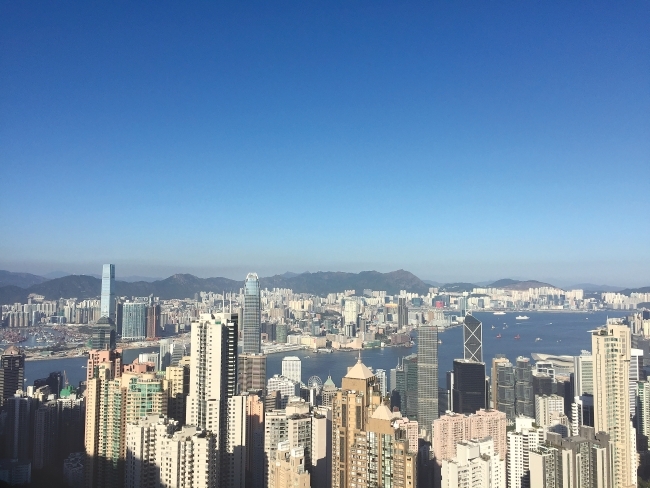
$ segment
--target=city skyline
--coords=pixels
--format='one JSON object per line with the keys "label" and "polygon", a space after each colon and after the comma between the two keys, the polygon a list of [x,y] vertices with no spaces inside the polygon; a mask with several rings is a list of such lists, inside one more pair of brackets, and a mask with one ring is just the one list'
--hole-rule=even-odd
{"label": "city skyline", "polygon": [[[492,6],[477,2],[464,5],[372,4],[291,7],[286,5],[111,6],[102,11],[81,3],[64,7],[5,4],[0,17],[0,41],[7,47],[3,55],[5,96],[0,100],[4,198],[0,218],[9,231],[0,245],[0,269],[47,272],[59,269],[88,273],[93,262],[117,262],[126,273],[162,277],[176,272],[237,277],[254,268],[262,275],[320,269],[345,271],[407,269],[424,278],[442,281],[482,281],[507,276],[642,286],[650,271],[647,252],[649,199],[635,184],[648,178],[650,96],[647,87],[648,8],[638,1],[614,7],[558,4]],[[246,197],[208,199],[223,182],[230,188],[246,188]],[[37,175],[39,184],[29,199],[24,194],[26,175]],[[110,199],[97,198],[97,189],[110,181]],[[188,247],[187,235],[200,229],[204,237]],[[99,222],[114,222],[120,232],[105,232]],[[238,239],[220,239],[220,228],[228,228]],[[469,228],[476,239],[461,238]]]}

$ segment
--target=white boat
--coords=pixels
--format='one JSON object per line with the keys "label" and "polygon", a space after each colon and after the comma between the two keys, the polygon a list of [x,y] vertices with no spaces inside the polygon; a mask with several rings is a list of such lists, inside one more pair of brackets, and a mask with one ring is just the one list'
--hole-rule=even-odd
{"label": "white boat", "polygon": [[517,315],[516,320],[528,320],[530,317],[524,315],[522,316],[518,316]]}
{"label": "white boat", "polygon": [[537,337],[535,340],[535,342],[538,342],[542,340],[541,338]]}
{"label": "white boat", "polygon": [[495,329],[495,327],[493,324],[491,328],[494,329]]}
{"label": "white boat", "polygon": [[494,312],[493,315],[505,315],[506,313],[502,311],[496,311],[498,312]]}

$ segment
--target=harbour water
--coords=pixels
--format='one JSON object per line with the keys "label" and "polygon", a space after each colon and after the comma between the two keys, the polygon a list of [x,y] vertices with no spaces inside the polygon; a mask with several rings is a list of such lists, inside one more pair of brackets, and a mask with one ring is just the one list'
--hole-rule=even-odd
{"label": "harbour water", "polygon": [[[587,313],[563,312],[542,312],[508,313],[504,316],[479,311],[473,315],[483,322],[483,353],[488,371],[493,357],[500,352],[513,361],[519,356],[528,356],[532,353],[543,353],[561,355],[578,355],[582,349],[591,350],[591,338],[588,331],[605,324],[607,317],[622,317],[630,312],[610,311]],[[302,380],[306,383],[311,376],[318,376],[324,382],[329,374],[339,387],[348,367],[356,362],[358,355],[357,351],[343,352],[338,351],[331,354],[319,354],[305,350],[269,355],[267,362],[267,376],[281,373],[282,358],[286,356],[296,356],[302,359]],[[85,358],[60,359],[31,361],[26,362],[26,384],[31,385],[35,379],[47,376],[52,371],[65,371],[70,382],[75,385],[86,377]],[[455,327],[438,334],[441,341],[438,352],[440,385],[445,386],[445,372],[453,368],[453,359],[462,357],[463,351],[462,327]],[[412,348],[394,347],[361,351],[362,361],[372,368],[389,370],[395,367],[401,357],[417,352],[417,343]],[[129,349],[124,351],[124,360],[127,364],[137,357],[139,353],[157,351],[157,347],[140,349]],[[529,315],[529,320],[515,320],[518,315]]]}

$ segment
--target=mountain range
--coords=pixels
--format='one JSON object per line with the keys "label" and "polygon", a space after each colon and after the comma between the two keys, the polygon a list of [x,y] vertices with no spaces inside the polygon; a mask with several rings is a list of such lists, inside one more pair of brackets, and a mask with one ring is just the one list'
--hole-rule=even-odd
{"label": "mountain range", "polygon": [[[442,284],[428,280],[424,281],[408,271],[399,270],[387,273],[382,273],[375,271],[365,271],[358,273],[336,272],[321,272],[287,273],[260,278],[261,288],[289,288],[298,293],[308,293],[322,296],[347,290],[355,290],[360,295],[364,289],[383,290],[390,294],[397,294],[401,290],[425,294],[431,286],[438,286],[441,291],[454,292],[470,292],[477,284],[463,282]],[[101,281],[100,277],[85,275],[69,275],[51,279],[27,273],[17,273],[0,270],[0,304],[25,303],[29,294],[43,295],[47,299],[69,298],[74,297],[80,299],[95,298],[100,295]],[[144,296],[153,295],[163,299],[184,298],[191,298],[200,291],[225,292],[238,292],[243,286],[245,282],[221,277],[207,278],[200,278],[190,274],[176,274],[165,279],[132,281],[128,278],[115,281],[116,295],[121,296]],[[515,290],[526,290],[531,287],[554,286],[547,283],[533,280],[524,281],[509,279],[503,279],[482,286]],[[625,289],[620,292],[629,295],[635,291],[650,291],[650,287],[634,289]]]}

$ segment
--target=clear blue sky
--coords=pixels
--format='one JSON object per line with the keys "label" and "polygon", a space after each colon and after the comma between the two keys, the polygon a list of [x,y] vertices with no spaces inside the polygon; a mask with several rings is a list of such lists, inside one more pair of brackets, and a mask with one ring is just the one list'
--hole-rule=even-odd
{"label": "clear blue sky", "polygon": [[407,269],[426,279],[475,281],[508,277],[632,285],[650,285],[650,2],[626,2],[12,2],[0,3],[0,268],[41,273],[58,270],[99,273],[103,262],[115,262],[120,275],[165,276],[175,272],[242,277],[250,269],[265,275],[286,271]]}

